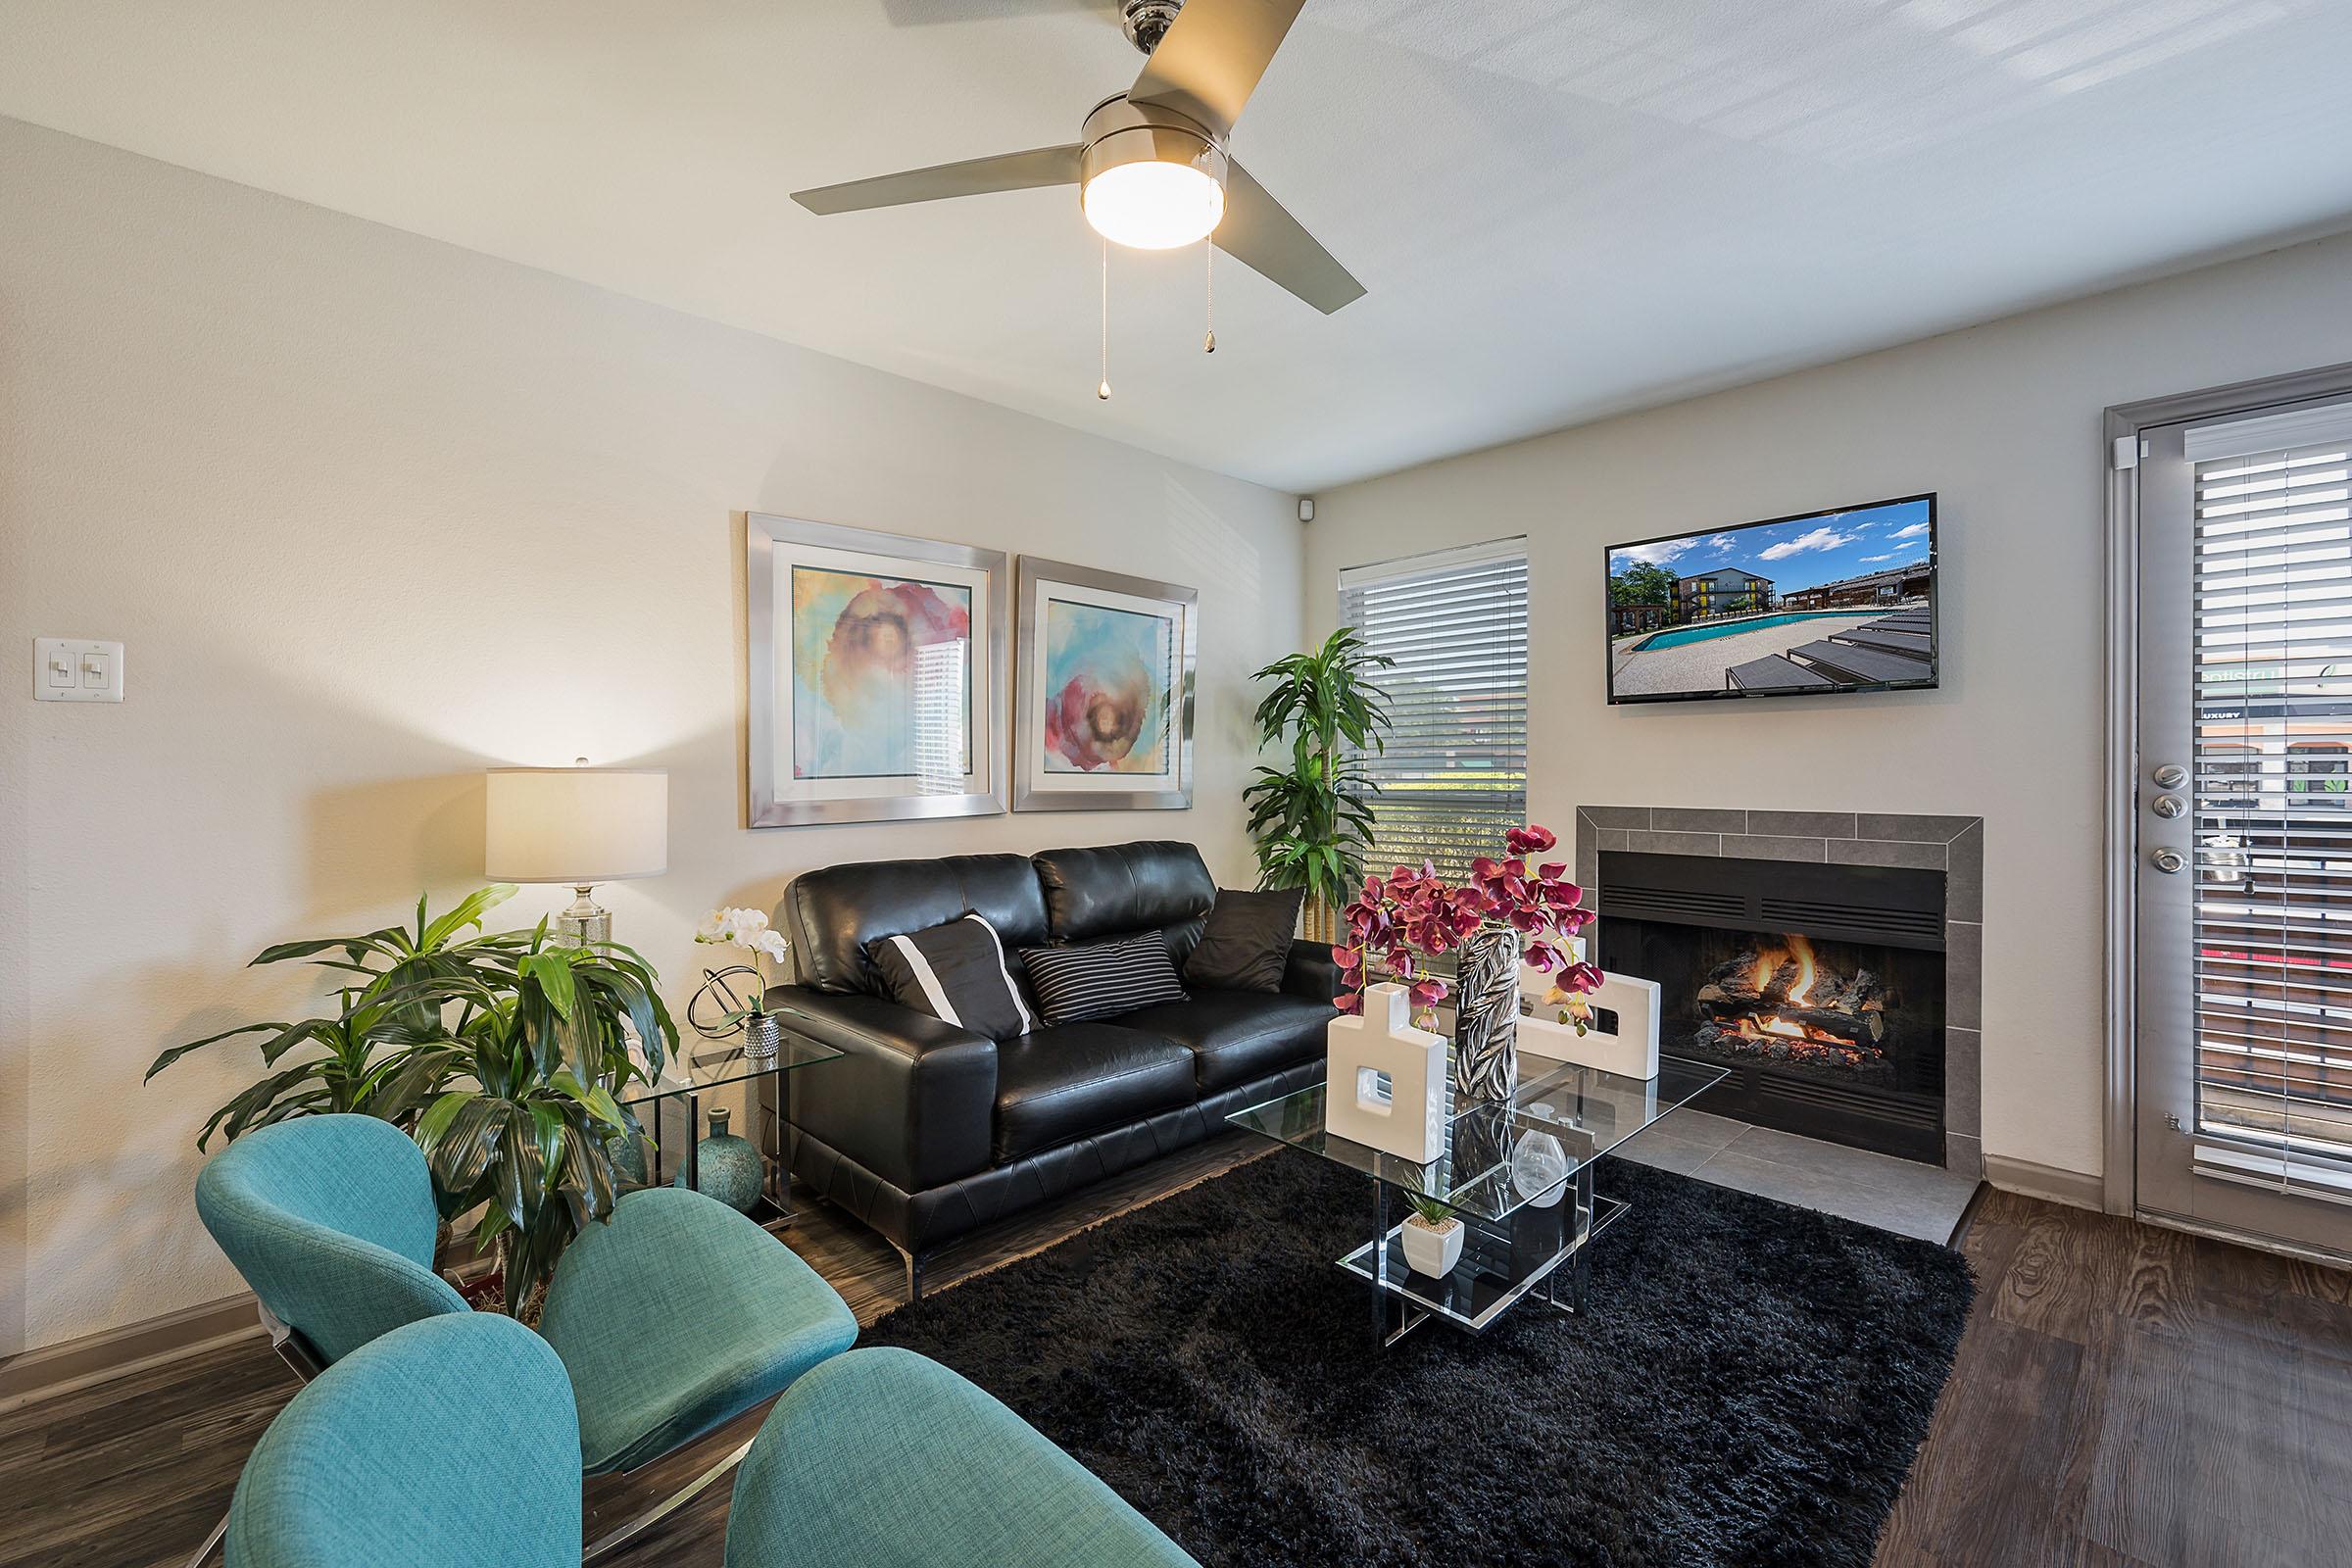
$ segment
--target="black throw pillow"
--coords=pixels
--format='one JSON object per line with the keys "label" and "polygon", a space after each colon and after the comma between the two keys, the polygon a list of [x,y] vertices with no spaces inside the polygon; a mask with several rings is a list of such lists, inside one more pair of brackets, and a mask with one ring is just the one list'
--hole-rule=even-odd
{"label": "black throw pillow", "polygon": [[1021,955],[1040,1007],[1050,1025],[1131,1012],[1144,1007],[1187,1000],[1161,932],[1148,931],[1126,937],[1089,945],[1024,949]]}
{"label": "black throw pillow", "polygon": [[865,950],[883,978],[888,994],[900,1004],[995,1040],[1014,1038],[1039,1026],[1009,973],[1002,942],[990,923],[975,913],[921,932],[876,939]]}
{"label": "black throw pillow", "polygon": [[1304,895],[1304,889],[1247,892],[1219,889],[1199,942],[1186,960],[1182,978],[1192,987],[1275,993],[1282,989],[1291,944]]}

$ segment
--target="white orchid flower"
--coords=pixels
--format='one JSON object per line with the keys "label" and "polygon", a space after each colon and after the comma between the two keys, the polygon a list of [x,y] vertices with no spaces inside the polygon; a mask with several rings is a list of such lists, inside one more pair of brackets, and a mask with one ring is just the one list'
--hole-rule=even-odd
{"label": "white orchid flower", "polygon": [[782,934],[771,929],[770,917],[761,909],[730,906],[716,909],[708,914],[697,928],[695,939],[699,943],[738,946],[757,956],[765,956],[781,963],[789,955],[789,946]]}

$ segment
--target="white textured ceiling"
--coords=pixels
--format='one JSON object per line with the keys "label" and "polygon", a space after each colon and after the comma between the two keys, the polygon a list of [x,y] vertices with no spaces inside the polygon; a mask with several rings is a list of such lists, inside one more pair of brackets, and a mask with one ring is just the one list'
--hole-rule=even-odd
{"label": "white textured ceiling", "polygon": [[2352,223],[2351,0],[1311,0],[1236,133],[1235,152],[1369,286],[1369,297],[1326,318],[1230,263],[1216,270],[1217,355],[1201,356],[1201,252],[1112,258],[1113,401],[1097,403],[1098,254],[1069,190],[1035,191],[818,220],[786,200],[799,187],[1073,138],[1085,110],[1139,69],[1108,0],[0,0],[0,113],[611,287],[1294,490],[1320,486],[1959,325],[2272,240]]}

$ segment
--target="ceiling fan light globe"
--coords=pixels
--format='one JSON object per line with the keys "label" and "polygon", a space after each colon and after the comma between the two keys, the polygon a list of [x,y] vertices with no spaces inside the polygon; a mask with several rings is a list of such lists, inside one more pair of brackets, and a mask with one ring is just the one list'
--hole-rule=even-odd
{"label": "ceiling fan light globe", "polygon": [[1089,224],[1111,242],[1137,249],[1161,250],[1185,246],[1205,238],[1222,220],[1225,192],[1213,177],[1191,164],[1146,161],[1119,165],[1098,173],[1084,188],[1083,205]]}

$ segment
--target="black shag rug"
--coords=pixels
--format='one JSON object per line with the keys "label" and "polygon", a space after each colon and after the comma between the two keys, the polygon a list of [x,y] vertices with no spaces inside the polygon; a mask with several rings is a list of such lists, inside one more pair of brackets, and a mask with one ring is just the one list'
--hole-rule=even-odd
{"label": "black shag rug", "polygon": [[1281,1151],[886,1316],[862,1337],[933,1356],[989,1390],[1106,1481],[1208,1568],[1364,1565],[1662,1568],[1867,1565],[1948,1376],[1975,1288],[1966,1262],[1951,1250],[1613,1159],[1597,1171],[1598,1190],[1635,1205],[1595,1243],[1589,1313],[1579,1318],[1527,1299],[1475,1338],[1435,1320],[1385,1350],[1375,1341],[1367,1284],[1332,1262],[1369,1237],[1372,1204],[1366,1179],[1303,1155]]}

